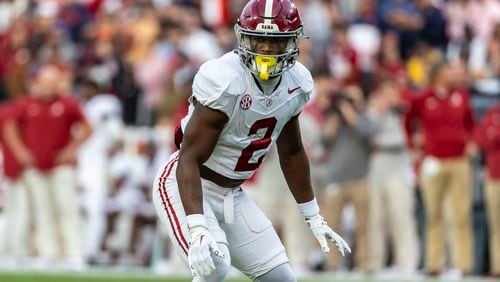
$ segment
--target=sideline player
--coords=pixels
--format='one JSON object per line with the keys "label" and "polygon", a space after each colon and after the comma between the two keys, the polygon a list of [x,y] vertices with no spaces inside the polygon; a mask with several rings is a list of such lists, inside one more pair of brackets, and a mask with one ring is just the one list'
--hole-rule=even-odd
{"label": "sideline player", "polygon": [[302,64],[296,62],[299,40],[304,38],[302,24],[297,8],[288,0],[251,0],[245,7],[235,27],[239,45],[237,53],[228,53],[217,59],[209,61],[202,65],[193,82],[193,93],[188,114],[182,121],[175,140],[182,141],[182,146],[159,171],[153,187],[154,203],[161,221],[167,226],[170,238],[177,252],[189,265],[195,281],[223,281],[231,264],[254,281],[296,281],[283,246],[271,223],[240,186],[259,166],[273,142],[277,142],[280,164],[290,190],[298,204],[298,208],[321,245],[323,251],[329,252],[328,240],[332,241],[341,253],[350,252],[349,245],[328,226],[319,213],[319,208],[310,184],[309,165],[301,140],[298,116],[309,99],[313,86],[311,74]]}

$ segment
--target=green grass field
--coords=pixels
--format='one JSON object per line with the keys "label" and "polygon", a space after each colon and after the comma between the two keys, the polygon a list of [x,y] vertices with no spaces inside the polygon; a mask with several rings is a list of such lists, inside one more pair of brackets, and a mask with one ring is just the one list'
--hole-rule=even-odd
{"label": "green grass field", "polygon": [[[161,282],[187,282],[192,281],[187,277],[173,277],[148,274],[147,272],[140,273],[134,272],[108,272],[102,271],[94,272],[72,273],[38,272],[0,271],[0,281],[3,282],[143,282]],[[347,282],[393,282],[397,281],[417,282],[447,281],[443,279],[416,278],[411,280],[404,280],[396,278],[387,279],[364,277],[357,275],[330,276],[326,275],[315,275],[308,278],[298,279],[302,282],[344,281]],[[460,281],[469,282],[492,282],[497,280],[482,278],[467,278]],[[251,280],[240,278],[231,278],[226,280],[229,282],[242,282]]]}

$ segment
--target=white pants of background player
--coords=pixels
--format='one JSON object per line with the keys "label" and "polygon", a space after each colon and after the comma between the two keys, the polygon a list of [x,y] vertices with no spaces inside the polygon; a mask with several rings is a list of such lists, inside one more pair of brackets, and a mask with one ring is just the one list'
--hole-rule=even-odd
{"label": "white pants of background player", "polygon": [[[204,214],[207,220],[209,231],[218,244],[221,251],[225,253],[225,261],[215,261],[217,269],[215,275],[205,278],[195,277],[193,281],[222,281],[230,265],[235,267],[251,279],[257,281],[296,281],[290,268],[284,247],[272,226],[271,222],[240,187],[230,189],[221,187],[209,181],[202,179]],[[153,186],[153,201],[161,222],[167,227],[170,239],[178,255],[187,263],[190,235],[187,227],[186,216],[179,193],[176,177],[177,159],[179,154],[173,153],[169,160],[159,171]],[[227,268],[221,270],[220,267]]]}
{"label": "white pants of background player", "polygon": [[101,250],[102,242],[107,225],[105,206],[109,190],[108,171],[107,167],[108,165],[107,157],[101,157],[107,153],[103,151],[98,154],[95,152],[84,152],[79,157],[79,181],[84,191],[83,198],[83,206],[86,215],[84,235],[84,244],[85,256],[88,258],[97,258]]}

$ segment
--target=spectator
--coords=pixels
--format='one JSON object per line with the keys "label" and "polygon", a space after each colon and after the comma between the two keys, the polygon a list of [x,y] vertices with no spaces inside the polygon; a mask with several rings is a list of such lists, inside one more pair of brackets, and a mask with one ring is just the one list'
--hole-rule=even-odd
{"label": "spectator", "polygon": [[428,88],[430,83],[430,67],[441,61],[442,61],[442,54],[439,50],[431,48],[424,42],[419,42],[413,51],[410,56],[406,61],[406,70],[408,81],[410,87],[415,88],[421,90]]}
{"label": "spectator", "polygon": [[402,84],[406,84],[407,75],[405,69],[405,63],[402,59],[399,53],[398,44],[398,40],[397,35],[393,32],[386,32],[382,37],[380,51],[378,54],[378,63],[377,76],[384,77],[392,77],[396,79],[402,83]]}
{"label": "spectator", "polygon": [[491,95],[498,95],[500,92],[500,80],[498,79],[500,76],[500,23],[498,23],[495,28],[490,42],[484,47],[484,54],[476,66],[471,68],[472,75],[475,80],[474,87],[478,92]]}
{"label": "spectator", "polygon": [[182,50],[190,59],[194,65],[198,66],[202,63],[210,59],[214,59],[222,54],[222,49],[218,44],[217,39],[212,33],[202,28],[201,16],[196,9],[191,8],[184,11],[182,22],[185,29],[186,35],[183,39],[180,45]]}
{"label": "spectator", "polygon": [[433,48],[444,50],[446,47],[448,39],[446,33],[446,20],[442,10],[434,5],[433,0],[417,0],[416,5],[417,9],[423,21],[421,29],[419,31],[419,40],[425,43]]}
{"label": "spectator", "polygon": [[328,55],[328,66],[331,74],[341,86],[345,86],[356,85],[360,80],[360,70],[358,64],[358,56],[348,40],[347,35],[347,26],[341,25],[336,27],[335,36],[329,46]]}
{"label": "spectator", "polygon": [[127,61],[134,65],[146,59],[151,53],[153,51],[154,43],[158,36],[160,31],[160,24],[151,7],[145,7],[143,8],[137,8],[136,13],[130,15],[127,31],[127,35],[131,38],[131,45],[126,55]]}
{"label": "spectator", "polygon": [[418,35],[424,23],[422,18],[414,2],[409,0],[386,0],[384,1],[378,1],[378,4],[376,12],[380,29],[384,33],[387,31],[392,31],[398,34],[400,54],[405,58],[408,58],[411,50],[418,40]]}
{"label": "spectator", "polygon": [[377,0],[362,0],[364,1],[360,1],[358,13],[355,18],[354,21],[355,24],[363,24],[372,25],[378,27],[380,23],[377,21],[379,20],[376,16],[376,8]]}
{"label": "spectator", "polygon": [[467,0],[454,0],[452,1],[447,1],[444,5],[443,9],[447,24],[446,27],[446,33],[449,39],[446,54],[447,52],[447,57],[450,61],[454,61],[460,58],[464,58],[468,60],[471,49],[473,46],[472,42],[474,37],[474,33],[468,20],[469,16],[467,13]]}
{"label": "spectator", "polygon": [[[81,234],[81,220],[76,190],[74,165],[76,161],[76,151],[83,142],[91,133],[91,128],[85,119],[77,102],[72,98],[61,93],[59,80],[61,73],[60,69],[55,65],[47,64],[41,66],[34,76],[31,95],[20,100],[5,121],[5,137],[16,158],[25,170],[23,177],[27,184],[32,204],[34,218],[35,246],[43,264],[50,263],[61,256],[70,267],[83,267],[83,244]],[[59,250],[59,235],[62,240],[62,250]],[[73,135],[74,129],[78,129],[77,134]]]}
{"label": "spectator", "polygon": [[[357,64],[361,74],[361,86],[364,92],[365,93],[369,93],[373,84],[374,74],[377,67],[377,55],[381,50],[382,35],[377,27],[376,19],[373,15],[375,4],[372,0],[362,1],[360,8],[360,15],[349,27],[347,31],[347,36],[351,45],[358,56]],[[397,48],[396,52],[400,52]],[[370,12],[372,16],[369,16]]]}
{"label": "spectator", "polygon": [[452,239],[451,246],[452,259],[451,264],[452,270],[451,274],[460,276],[472,272],[472,251],[471,208],[472,204],[471,175],[469,156],[475,147],[471,137],[473,126],[473,115],[467,91],[454,87],[454,78],[451,66],[445,62],[435,65],[431,73],[432,86],[411,102],[411,107],[407,114],[405,122],[410,148],[413,148],[411,136],[413,122],[418,121],[423,132],[425,157],[422,164],[420,173],[426,217],[426,248],[425,269],[432,276],[445,270],[445,233],[444,210],[445,204],[449,200],[452,221],[450,222]]}
{"label": "spectator", "polygon": [[28,50],[29,32],[25,22],[21,20],[15,20],[5,34],[0,35],[0,101],[11,100],[20,97],[26,91],[25,86],[25,79],[28,69],[31,57],[30,53]]}
{"label": "spectator", "polygon": [[477,0],[475,1],[467,1],[467,19],[472,28],[475,35],[480,40],[485,43],[489,42],[492,35],[495,25],[500,22],[500,2],[497,0]]}
{"label": "spectator", "polygon": [[310,41],[311,49],[309,53],[311,56],[313,61],[319,63],[318,61],[327,51],[326,49],[332,36],[332,24],[335,20],[335,14],[338,14],[339,12],[334,4],[326,4],[327,1],[314,0],[312,1],[299,1],[296,3],[300,12],[301,10],[302,17],[304,24],[305,34],[311,37]]}
{"label": "spectator", "polygon": [[489,109],[485,115],[477,131],[478,142],[484,151],[486,158],[486,167],[487,169],[485,190],[485,199],[488,215],[490,238],[489,246],[490,258],[490,275],[500,278],[500,217],[498,217],[500,206],[500,103],[498,103]]}

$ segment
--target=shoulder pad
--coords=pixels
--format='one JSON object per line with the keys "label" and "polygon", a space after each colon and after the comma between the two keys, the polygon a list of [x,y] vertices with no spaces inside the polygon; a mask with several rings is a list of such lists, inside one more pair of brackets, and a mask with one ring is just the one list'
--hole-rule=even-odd
{"label": "shoulder pad", "polygon": [[246,87],[244,71],[239,62],[239,56],[229,53],[220,58],[207,61],[200,68],[194,79],[193,86],[193,92],[192,96],[203,105],[223,112],[230,117],[233,107],[238,95],[244,92]]}
{"label": "shoulder pad", "polygon": [[[203,80],[216,89],[222,89],[229,94],[240,94],[245,91],[244,69],[239,62],[239,58],[236,54],[230,53],[227,54],[217,59],[210,60],[204,63],[200,68],[197,75],[203,77]],[[196,84],[196,77],[195,82]]]}

